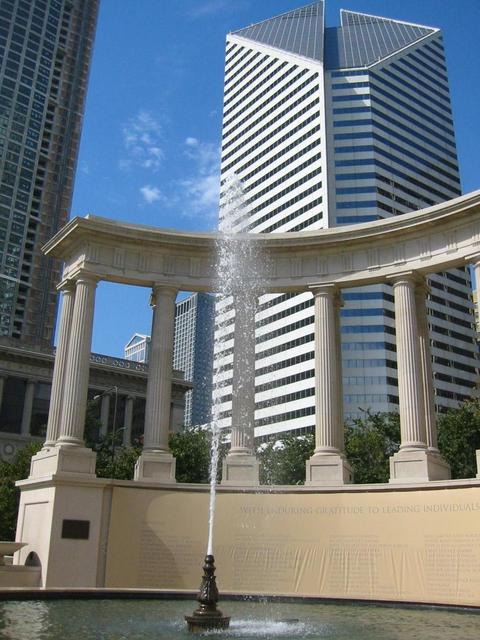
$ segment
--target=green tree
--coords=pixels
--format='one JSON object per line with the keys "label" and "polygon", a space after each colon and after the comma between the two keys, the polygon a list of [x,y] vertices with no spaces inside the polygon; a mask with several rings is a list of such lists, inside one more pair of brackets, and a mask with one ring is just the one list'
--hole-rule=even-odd
{"label": "green tree", "polygon": [[[176,478],[178,482],[199,483],[208,483],[210,478],[211,441],[212,437],[210,431],[200,427],[185,427],[180,431],[170,435],[169,445],[173,455],[176,459]],[[221,441],[219,454],[220,458],[219,465],[219,475],[221,472],[221,462],[226,452],[226,445]]]}
{"label": "green tree", "polygon": [[0,461],[0,540],[15,540],[17,515],[20,496],[20,491],[15,485],[16,481],[26,478],[29,474],[31,457],[41,449],[42,443],[30,443],[18,451],[12,461]]}
{"label": "green tree", "polygon": [[114,437],[112,432],[105,435],[101,435],[101,422],[98,417],[98,411],[96,401],[90,401],[87,405],[84,434],[86,446],[92,449],[97,454],[96,463],[96,473],[98,477],[131,480],[134,476],[134,470],[135,464],[141,452],[141,446],[132,446],[126,447],[122,445],[123,430],[117,429]]}
{"label": "green tree", "polygon": [[294,485],[305,484],[305,469],[306,461],[313,454],[314,446],[314,434],[307,434],[300,436],[289,435],[274,438],[260,446],[257,450],[257,454],[260,464],[260,484]]}
{"label": "green tree", "polygon": [[355,483],[373,483],[388,482],[390,474],[389,469],[389,459],[400,447],[400,426],[399,415],[395,413],[371,413],[367,411],[364,419],[357,419],[352,423],[345,426],[345,454],[353,469]]}
{"label": "green tree", "polygon": [[96,462],[96,473],[98,477],[128,480],[133,480],[135,464],[142,450],[140,446],[135,446],[125,447],[118,442],[121,434],[117,432],[116,437],[115,447],[111,433],[91,445],[97,455]]}
{"label": "green tree", "polygon": [[466,402],[457,408],[449,410],[440,416],[437,422],[438,446],[444,458],[450,465],[453,478],[470,478],[475,477],[477,472],[476,461],[476,450],[480,448],[480,400],[474,399]]}

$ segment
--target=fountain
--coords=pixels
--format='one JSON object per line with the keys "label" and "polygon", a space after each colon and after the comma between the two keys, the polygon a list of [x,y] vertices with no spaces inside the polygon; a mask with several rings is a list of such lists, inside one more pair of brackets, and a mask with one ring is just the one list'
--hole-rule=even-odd
{"label": "fountain", "polygon": [[[244,215],[242,182],[234,175],[226,182],[221,204],[220,227],[222,235],[217,244],[217,261],[216,265],[217,281],[217,310],[231,303],[234,294],[252,285],[255,267],[250,244],[238,243],[234,230],[235,222]],[[229,628],[230,618],[222,614],[216,607],[219,595],[216,583],[213,550],[213,533],[220,436],[219,413],[219,393],[214,393],[211,428],[212,436],[210,475],[209,522],[207,553],[203,568],[204,573],[197,599],[200,604],[191,616],[185,616],[189,631],[197,631]],[[219,323],[221,331],[225,330],[228,323],[224,313]],[[216,392],[221,387],[217,373]],[[249,247],[251,255],[246,255],[245,247]]]}
{"label": "fountain", "polygon": [[230,617],[223,615],[221,611],[217,609],[216,605],[218,601],[219,595],[215,576],[214,555],[207,554],[203,568],[204,574],[198,597],[199,607],[195,610],[191,616],[185,616],[188,626],[189,631],[196,632],[217,629],[225,629],[229,627]]}

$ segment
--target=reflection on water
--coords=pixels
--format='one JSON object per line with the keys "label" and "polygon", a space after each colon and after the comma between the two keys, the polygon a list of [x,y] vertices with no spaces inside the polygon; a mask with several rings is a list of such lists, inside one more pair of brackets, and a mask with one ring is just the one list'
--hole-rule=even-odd
{"label": "reflection on water", "polygon": [[[303,638],[310,640],[479,640],[480,613],[431,609],[413,609],[350,605],[222,602],[220,607],[233,618],[229,632],[212,632],[204,636],[247,640],[260,638],[265,640]],[[54,600],[50,601],[12,602],[0,603],[0,638],[11,640],[158,640],[193,637],[186,631],[183,615],[190,612],[192,603],[188,601],[122,600]]]}

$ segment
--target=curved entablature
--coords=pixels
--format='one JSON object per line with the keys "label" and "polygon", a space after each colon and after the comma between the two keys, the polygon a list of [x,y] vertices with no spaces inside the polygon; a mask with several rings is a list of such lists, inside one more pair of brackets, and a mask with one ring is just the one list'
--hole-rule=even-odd
{"label": "curved entablature", "polygon": [[[405,271],[414,271],[424,275],[463,265],[480,257],[480,190],[416,212],[380,221],[310,232],[258,234],[237,234],[236,241],[259,243],[266,258],[259,275],[264,283],[263,292],[302,291],[319,284],[330,283],[350,287],[384,281]],[[216,233],[181,232],[125,223],[89,215],[85,218],[74,218],[44,246],[44,252],[48,255],[65,261],[64,279],[75,279],[79,274],[90,275],[96,279],[149,287],[162,284],[179,290],[196,291],[215,291],[215,268],[216,244],[221,236]]]}

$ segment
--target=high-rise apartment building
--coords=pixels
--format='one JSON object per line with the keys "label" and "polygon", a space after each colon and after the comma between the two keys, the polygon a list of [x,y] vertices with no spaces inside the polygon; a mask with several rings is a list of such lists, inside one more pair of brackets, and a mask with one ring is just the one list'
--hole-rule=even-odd
{"label": "high-rise apartment building", "polygon": [[183,371],[186,380],[194,384],[194,388],[185,394],[185,425],[189,426],[208,423],[211,419],[212,393],[212,347],[214,323],[214,297],[210,294],[196,293],[176,303],[173,367],[178,370]]}
{"label": "high-rise apartment building", "polygon": [[[324,2],[317,2],[227,35],[221,171],[223,189],[229,175],[237,174],[244,186],[246,208],[233,223],[234,230],[257,233],[298,232],[373,221],[420,209],[460,195],[460,182],[442,35],[438,29],[342,10],[340,27],[324,28]],[[314,370],[313,301],[311,293],[261,296],[256,317],[256,436],[314,428],[314,376],[323,374]],[[360,417],[365,410],[389,411],[398,409],[394,306],[391,288],[387,285],[344,290],[341,317],[344,410],[346,418]],[[444,409],[469,396],[475,381],[477,363],[469,271],[457,269],[430,278],[429,319],[437,409]],[[220,402],[222,426],[229,426],[231,405],[232,333],[216,330],[214,369],[217,381],[224,383],[215,395]],[[220,317],[231,313],[227,302],[216,310]],[[398,247],[398,261],[402,261],[402,246]]]}
{"label": "high-rise apartment building", "polygon": [[71,199],[92,47],[98,9],[98,0],[0,0],[0,335],[13,337],[35,345],[52,345],[56,313],[56,285],[60,278],[60,265],[41,254],[40,248],[67,220]]}

